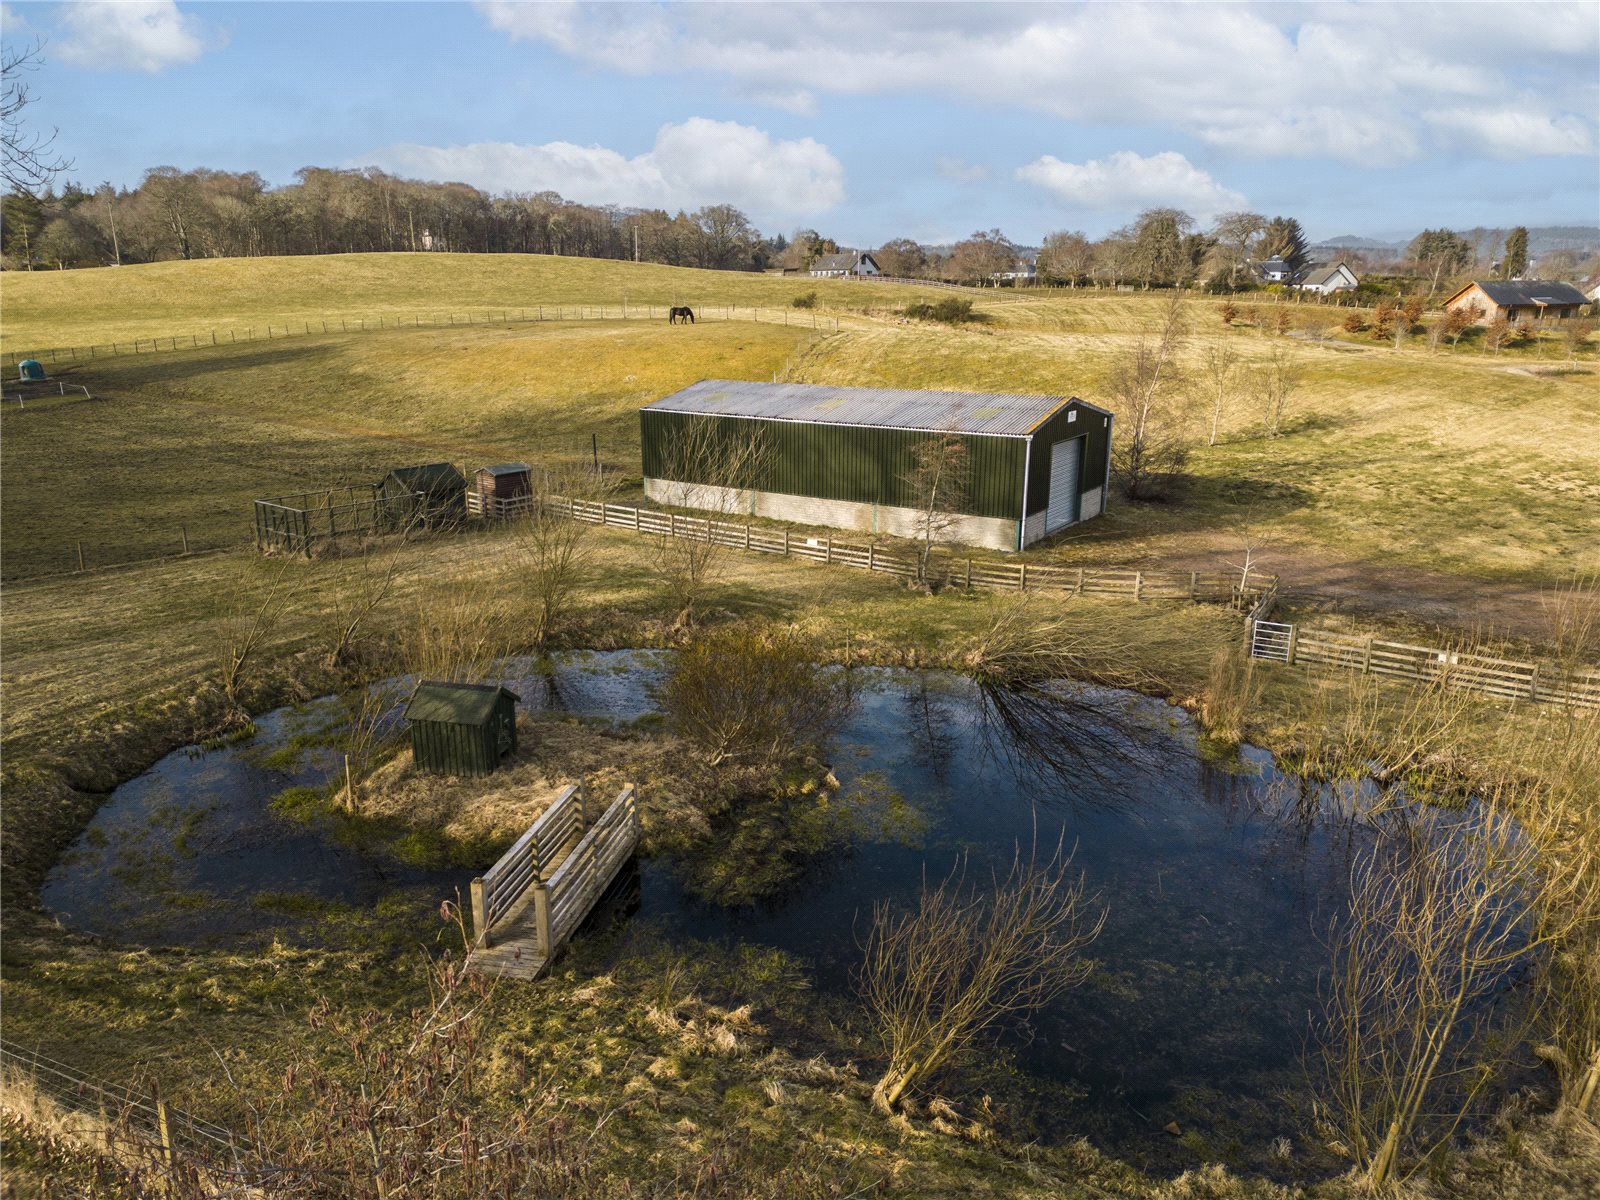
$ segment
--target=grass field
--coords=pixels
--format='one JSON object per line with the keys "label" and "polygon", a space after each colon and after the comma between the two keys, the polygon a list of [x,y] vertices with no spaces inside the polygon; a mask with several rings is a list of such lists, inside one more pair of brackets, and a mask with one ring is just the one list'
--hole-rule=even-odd
{"label": "grass field", "polygon": [[[636,408],[700,377],[720,377],[1075,394],[1109,406],[1107,370],[1160,316],[1161,298],[1109,292],[997,293],[978,302],[982,323],[959,329],[895,318],[899,287],[686,271],[628,263],[508,256],[385,255],[176,263],[115,270],[7,275],[5,334],[59,343],[226,320],[253,322],[332,309],[418,311],[488,303],[666,301],[676,292],[702,305],[773,303],[814,287],[843,323],[838,334],[740,319],[673,328],[660,321],[573,321],[303,336],[272,342],[113,358],[62,370],[107,400],[3,410],[5,571],[9,577],[71,568],[81,540],[90,565],[176,551],[183,526],[196,546],[239,542],[248,535],[250,498],[379,476],[393,464],[448,457],[468,467],[498,458],[577,459],[597,438],[601,458],[622,484],[638,477]],[[1196,447],[1187,489],[1170,504],[1123,504],[1043,555],[1085,561],[1211,566],[1237,556],[1244,523],[1266,544],[1263,567],[1339,597],[1339,604],[1401,609],[1421,619],[1515,629],[1541,590],[1572,574],[1600,571],[1600,459],[1589,435],[1600,423],[1600,384],[1592,354],[1566,368],[1529,350],[1507,356],[1266,337],[1251,327],[1224,329],[1211,300],[1193,300],[1186,365],[1195,376],[1204,346],[1226,337],[1247,362],[1287,345],[1302,374],[1283,437],[1264,440],[1247,387],[1234,386],[1217,447]],[[90,486],[62,487],[64,463]]]}

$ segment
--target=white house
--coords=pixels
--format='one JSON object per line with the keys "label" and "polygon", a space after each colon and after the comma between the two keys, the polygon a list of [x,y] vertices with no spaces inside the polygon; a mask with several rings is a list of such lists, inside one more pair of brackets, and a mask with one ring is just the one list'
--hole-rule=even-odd
{"label": "white house", "polygon": [[1266,283],[1287,283],[1291,281],[1294,274],[1293,266],[1276,254],[1254,264],[1255,271],[1260,281]]}
{"label": "white house", "polygon": [[812,263],[809,274],[814,277],[872,276],[882,274],[878,263],[868,252],[850,251],[820,256]]}
{"label": "white house", "polygon": [[1295,284],[1302,290],[1325,294],[1341,290],[1354,290],[1359,282],[1353,271],[1341,260],[1331,263],[1311,263],[1298,278]]}

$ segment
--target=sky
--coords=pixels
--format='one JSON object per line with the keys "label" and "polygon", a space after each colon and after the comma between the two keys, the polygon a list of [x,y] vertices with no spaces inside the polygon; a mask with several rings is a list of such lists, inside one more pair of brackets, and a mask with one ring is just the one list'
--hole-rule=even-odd
{"label": "sky", "polygon": [[847,245],[871,247],[898,236],[942,244],[994,226],[1022,244],[1066,228],[1101,236],[1150,206],[1177,206],[1203,221],[1236,208],[1298,217],[1314,240],[1348,234],[1402,238],[1422,228],[1597,223],[1600,219],[1600,3],[1148,4],[771,3],[663,4],[304,2],[4,2],[0,30],[12,49],[43,37],[45,62],[30,78],[32,124],[54,129],[79,183],[133,185],[153,165],[258,171],[272,184],[290,183],[301,166],[376,167],[413,178],[461,180],[494,192],[553,190],[578,201],[687,209],[732,202],[768,234],[811,226]]}

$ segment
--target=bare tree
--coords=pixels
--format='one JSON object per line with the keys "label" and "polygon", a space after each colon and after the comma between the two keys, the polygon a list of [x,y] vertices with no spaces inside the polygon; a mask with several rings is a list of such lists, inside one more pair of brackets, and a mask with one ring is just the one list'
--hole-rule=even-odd
{"label": "bare tree", "polygon": [[371,540],[363,541],[356,553],[344,555],[335,560],[340,577],[336,582],[330,601],[331,644],[327,662],[330,667],[337,666],[349,656],[363,627],[369,624],[380,608],[390,599],[401,576],[401,566],[410,530],[416,526],[412,521],[380,555],[376,555]]}
{"label": "bare tree", "polygon": [[1187,413],[1175,360],[1184,338],[1185,311],[1182,299],[1176,295],[1168,302],[1159,334],[1153,339],[1141,337],[1111,364],[1107,384],[1118,409],[1116,427],[1122,435],[1112,451],[1114,466],[1126,495],[1137,500],[1155,495],[1157,479],[1181,470],[1188,453]]}
{"label": "bare tree", "polygon": [[47,185],[61,172],[71,169],[73,163],[52,153],[55,131],[47,135],[28,131],[23,122],[23,113],[33,99],[22,76],[37,69],[42,61],[43,41],[37,40],[24,46],[0,48],[0,111],[0,147],[3,151],[0,175],[9,189],[18,192],[30,192]]}
{"label": "bare tree", "polygon": [[703,511],[704,517],[669,518],[667,529],[647,542],[648,559],[676,607],[675,626],[692,626],[706,593],[718,575],[727,549],[717,530],[718,518],[750,513],[754,492],[764,482],[770,460],[770,443],[759,429],[740,430],[707,418],[693,417],[675,427],[663,444],[663,478],[676,481],[668,487],[670,502]]}
{"label": "bare tree", "polygon": [[585,580],[593,547],[592,526],[574,518],[570,502],[581,497],[586,481],[580,473],[543,471],[538,474],[530,507],[518,530],[526,567],[527,591],[534,604],[532,643],[538,648],[544,647]]}
{"label": "bare tree", "polygon": [[286,558],[269,567],[269,577],[264,586],[236,593],[221,623],[219,653],[220,681],[226,698],[237,713],[244,713],[241,694],[265,647],[301,589],[302,582],[298,576],[291,573],[296,565]]}
{"label": "bare tree", "polygon": [[400,647],[406,671],[418,681],[482,682],[494,676],[497,662],[511,652],[515,623],[512,609],[506,600],[489,592],[483,585],[440,588],[418,598]]}
{"label": "bare tree", "polygon": [[1407,812],[1353,869],[1350,911],[1332,925],[1333,968],[1325,986],[1319,1033],[1323,1049],[1322,1100],[1328,1125],[1375,1188],[1402,1176],[1450,1137],[1494,1075],[1494,1045],[1516,1042],[1505,1035],[1515,1012],[1492,1001],[1512,970],[1570,931],[1570,919],[1542,927],[1527,903],[1544,889],[1594,891],[1593,871],[1552,880],[1535,844],[1508,815],[1501,796],[1487,799],[1478,810],[1460,816],[1421,809]]}
{"label": "bare tree", "polygon": [[857,983],[888,1055],[887,1068],[873,1089],[873,1103],[884,1113],[892,1112],[908,1088],[928,1078],[1004,1020],[1034,1011],[1087,978],[1093,963],[1082,954],[1103,928],[1105,910],[1086,892],[1082,877],[1068,878],[1071,856],[1059,846],[1048,862],[1018,852],[1005,876],[995,878],[992,892],[968,886],[964,860],[934,888],[924,886],[914,909],[898,910],[887,901],[876,904]]}
{"label": "bare tree", "polygon": [[1212,402],[1209,445],[1214,446],[1217,441],[1220,418],[1229,392],[1229,386],[1239,364],[1239,357],[1231,341],[1225,337],[1212,340],[1203,355],[1203,369]]}
{"label": "bare tree", "polygon": [[930,570],[934,543],[943,539],[960,519],[959,510],[965,503],[969,488],[969,469],[966,443],[958,434],[946,433],[929,435],[913,447],[911,461],[901,476],[901,481],[916,510],[915,535],[921,543],[916,556],[916,582],[925,589],[931,587]]}
{"label": "bare tree", "polygon": [[1282,423],[1292,397],[1302,380],[1302,369],[1289,349],[1281,345],[1274,345],[1263,362],[1253,370],[1253,386],[1262,411],[1265,431],[1268,437],[1280,436]]}

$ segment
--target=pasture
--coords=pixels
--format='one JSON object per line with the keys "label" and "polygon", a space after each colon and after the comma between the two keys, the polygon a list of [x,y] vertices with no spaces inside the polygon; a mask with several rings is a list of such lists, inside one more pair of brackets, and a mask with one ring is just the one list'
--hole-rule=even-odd
{"label": "pasture", "polygon": [[[906,321],[895,310],[913,288],[703,272],[637,264],[518,256],[379,255],[173,263],[100,272],[43,273],[7,279],[6,345],[94,341],[232,322],[309,319],[338,312],[426,312],[499,303],[633,304],[776,305],[809,290],[841,324],[837,334],[736,318],[671,329],[664,320],[553,321],[322,335],[98,360],[62,371],[106,399],[95,404],[3,412],[7,576],[71,569],[81,540],[89,565],[175,552],[184,526],[195,547],[236,543],[247,538],[249,498],[371,477],[392,465],[417,459],[575,461],[589,457],[592,437],[620,495],[638,480],[636,408],[699,378],[719,376],[848,384],[1075,394],[1116,410],[1109,378],[1135,341],[1155,328],[1163,298],[1103,292],[998,293],[978,299],[978,323],[961,327]],[[1537,358],[1546,348],[1505,355],[1271,336],[1249,326],[1223,327],[1215,300],[1190,300],[1185,417],[1195,437],[1186,480],[1167,503],[1113,503],[1107,516],[1037,554],[1064,561],[1205,567],[1238,556],[1246,536],[1262,545],[1261,566],[1343,596],[1350,606],[1395,609],[1416,619],[1526,631],[1538,594],[1564,578],[1600,571],[1600,460],[1585,433],[1600,425],[1600,379],[1591,349],[1573,364]],[[1249,368],[1283,348],[1300,374],[1282,437],[1263,438]],[[1225,340],[1245,364],[1228,387],[1217,446],[1207,446],[1202,355]],[[1291,305],[1297,321],[1326,318],[1330,310]],[[62,488],[62,463],[87,485]]]}

